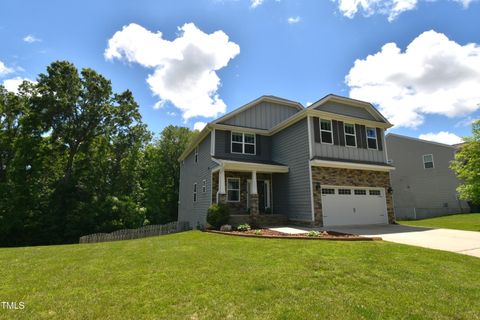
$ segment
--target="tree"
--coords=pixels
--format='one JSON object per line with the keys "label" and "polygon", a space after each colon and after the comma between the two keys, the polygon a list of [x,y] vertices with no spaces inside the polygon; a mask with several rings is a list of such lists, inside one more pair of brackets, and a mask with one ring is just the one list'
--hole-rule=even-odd
{"label": "tree", "polygon": [[480,120],[476,120],[472,125],[472,137],[464,138],[465,142],[455,156],[455,159],[452,163],[451,167],[461,181],[461,183],[457,190],[461,199],[470,201],[475,204],[480,204]]}
{"label": "tree", "polygon": [[197,133],[192,131],[187,128],[169,125],[162,132],[159,139],[147,147],[145,154],[145,164],[144,184],[145,192],[145,206],[147,210],[147,217],[151,224],[165,223],[176,220],[178,212],[180,165],[178,159],[185,149],[190,141]]}

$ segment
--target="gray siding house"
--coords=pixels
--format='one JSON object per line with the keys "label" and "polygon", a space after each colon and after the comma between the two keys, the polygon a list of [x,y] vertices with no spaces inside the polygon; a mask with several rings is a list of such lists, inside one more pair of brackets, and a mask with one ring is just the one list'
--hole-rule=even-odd
{"label": "gray siding house", "polygon": [[457,149],[453,146],[389,133],[386,138],[389,160],[397,168],[391,175],[396,217],[400,219],[420,219],[450,214],[470,212],[467,202],[458,199],[456,189],[460,183],[454,173],[449,167]]}
{"label": "gray siding house", "polygon": [[387,163],[384,131],[392,125],[369,103],[334,95],[328,95],[307,108],[296,102],[273,96],[263,96],[208,124],[179,158],[181,164],[179,210],[179,220],[189,222],[192,227],[205,226],[207,209],[213,203],[226,203],[230,208],[232,224],[247,222],[262,224],[273,224],[287,221],[304,224],[324,226],[381,223],[394,223],[393,201],[390,184],[390,172],[395,168]]}

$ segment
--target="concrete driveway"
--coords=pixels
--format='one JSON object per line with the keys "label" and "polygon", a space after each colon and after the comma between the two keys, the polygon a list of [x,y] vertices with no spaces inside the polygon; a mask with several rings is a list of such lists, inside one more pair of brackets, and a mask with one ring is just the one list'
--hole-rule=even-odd
{"label": "concrete driveway", "polygon": [[447,251],[473,256],[480,258],[480,232],[456,230],[450,229],[439,229],[415,227],[399,225],[365,225],[363,226],[352,226],[330,227],[325,229],[346,233],[355,234],[366,236],[380,236],[383,240],[397,243]]}

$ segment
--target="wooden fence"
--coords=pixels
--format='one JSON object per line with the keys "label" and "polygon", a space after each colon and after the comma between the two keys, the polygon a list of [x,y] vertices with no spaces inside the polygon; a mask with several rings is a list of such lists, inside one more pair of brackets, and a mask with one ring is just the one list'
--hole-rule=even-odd
{"label": "wooden fence", "polygon": [[156,236],[184,231],[191,229],[188,222],[180,222],[176,221],[161,225],[149,225],[145,226],[135,229],[123,229],[115,231],[111,233],[99,233],[87,235],[80,237],[79,243],[92,243],[134,239]]}

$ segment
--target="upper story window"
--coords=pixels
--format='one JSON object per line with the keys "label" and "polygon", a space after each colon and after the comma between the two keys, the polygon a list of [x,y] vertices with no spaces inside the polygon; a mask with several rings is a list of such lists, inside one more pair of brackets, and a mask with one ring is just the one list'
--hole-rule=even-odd
{"label": "upper story window", "polygon": [[321,138],[321,142],[324,143],[332,144],[333,143],[332,132],[332,124],[331,120],[328,120],[320,119]]}
{"label": "upper story window", "polygon": [[196,147],[194,153],[194,159],[195,163],[198,163],[198,147]]}
{"label": "upper story window", "polygon": [[197,202],[197,183],[194,183],[193,186],[193,202]]}
{"label": "upper story window", "polygon": [[433,155],[431,154],[426,154],[428,155],[423,155],[423,163],[424,169],[434,168],[434,164]]}
{"label": "upper story window", "polygon": [[234,153],[248,154],[255,155],[256,149],[256,141],[255,134],[244,133],[232,132],[231,135],[231,152]]}
{"label": "upper story window", "polygon": [[202,192],[205,193],[206,191],[206,182],[205,178],[202,182]]}
{"label": "upper story window", "polygon": [[356,147],[356,137],[355,126],[352,124],[346,123],[344,124],[345,142],[346,146],[349,146]]}
{"label": "upper story window", "polygon": [[367,140],[368,148],[371,149],[377,149],[377,139],[376,128],[372,128],[368,127],[366,129],[367,136]]}

